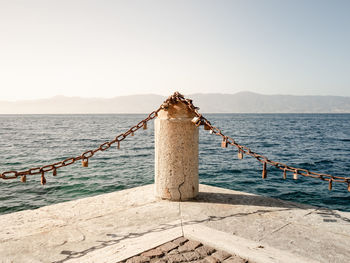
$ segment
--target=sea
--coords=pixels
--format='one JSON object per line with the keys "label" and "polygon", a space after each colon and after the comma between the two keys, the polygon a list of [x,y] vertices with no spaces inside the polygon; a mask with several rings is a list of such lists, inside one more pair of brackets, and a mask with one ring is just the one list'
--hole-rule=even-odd
{"label": "sea", "polygon": [[[337,176],[350,177],[350,114],[203,114],[211,123],[221,129],[224,134],[233,138],[240,144],[249,147],[252,151],[265,155],[271,160],[282,162],[292,166]],[[131,135],[121,143],[120,150],[113,146],[106,151],[97,153],[89,162],[89,168],[81,167],[80,162],[60,169],[55,177],[49,172],[46,176],[47,184],[43,186],[40,182],[40,175],[28,176],[26,183],[21,183],[19,178],[14,180],[0,180],[0,215],[28,209],[35,209],[43,206],[150,184],[154,182],[154,128],[151,120],[147,130],[139,129],[132,138]],[[0,172],[11,170],[19,171],[60,161],[70,157],[77,156],[86,151],[97,147],[103,142],[112,140],[119,134],[124,132],[147,116],[146,114],[110,114],[102,115],[0,115]],[[199,173],[200,183],[312,205],[324,208],[350,211],[350,194],[345,183],[334,183],[332,192],[328,190],[328,183],[321,180],[299,176],[299,180],[293,180],[292,174],[287,174],[287,179],[283,180],[283,171],[269,166],[267,179],[261,179],[262,165],[254,158],[246,156],[240,161],[237,157],[237,149],[233,147],[221,148],[221,138],[210,134],[200,126],[199,161]]]}

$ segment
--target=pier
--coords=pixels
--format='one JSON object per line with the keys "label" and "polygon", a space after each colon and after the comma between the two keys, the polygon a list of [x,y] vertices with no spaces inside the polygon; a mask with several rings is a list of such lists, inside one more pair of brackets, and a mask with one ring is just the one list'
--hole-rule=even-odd
{"label": "pier", "polygon": [[350,213],[324,209],[205,185],[200,185],[198,195],[194,200],[178,202],[157,199],[154,194],[154,184],[44,207],[34,210],[28,210],[0,216],[0,262],[119,262],[182,236],[239,256],[253,262],[347,262],[350,257]]}

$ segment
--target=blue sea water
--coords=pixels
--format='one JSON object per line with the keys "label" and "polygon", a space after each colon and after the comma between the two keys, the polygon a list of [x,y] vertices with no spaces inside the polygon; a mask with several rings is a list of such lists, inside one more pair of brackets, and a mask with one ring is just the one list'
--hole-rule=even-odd
{"label": "blue sea water", "polygon": [[[227,135],[256,152],[266,155],[269,159],[286,163],[293,166],[333,175],[350,177],[350,114],[205,114],[207,118]],[[40,175],[28,176],[25,184],[17,180],[0,180],[0,214],[41,207],[47,205],[120,190],[152,183],[154,175],[154,144],[153,123],[149,122],[149,130],[138,130],[133,137],[129,137],[123,141],[119,150],[113,147],[106,151],[97,153],[89,162],[89,168],[84,168],[78,163],[58,170],[58,174],[55,178],[49,173],[46,177],[48,183],[44,186],[40,185]],[[0,172],[11,170],[20,170],[45,165],[78,155],[87,150],[98,147],[101,143],[111,140],[146,117],[146,115],[114,114],[110,115],[0,115]],[[199,174],[201,183],[298,202],[350,212],[350,195],[345,184],[335,184],[332,191],[328,191],[328,183],[315,179],[302,177],[298,180],[293,180],[290,173],[287,180],[282,179],[282,171],[268,166],[268,179],[261,180],[262,165],[253,158],[245,156],[244,160],[238,160],[236,149],[230,146],[226,149],[220,148],[221,138],[200,129],[200,157]]]}

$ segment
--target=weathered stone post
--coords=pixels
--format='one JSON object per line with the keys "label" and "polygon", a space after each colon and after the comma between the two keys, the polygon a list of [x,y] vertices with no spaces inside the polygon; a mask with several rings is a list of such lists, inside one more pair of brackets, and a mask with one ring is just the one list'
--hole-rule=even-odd
{"label": "weathered stone post", "polygon": [[198,146],[199,134],[198,127],[191,122],[195,114],[189,110],[187,106],[182,102],[178,102],[174,104],[169,104],[168,108],[159,111],[158,116],[155,120],[155,193],[157,197],[174,201],[185,200],[195,197],[198,193],[199,182],[198,175]]}

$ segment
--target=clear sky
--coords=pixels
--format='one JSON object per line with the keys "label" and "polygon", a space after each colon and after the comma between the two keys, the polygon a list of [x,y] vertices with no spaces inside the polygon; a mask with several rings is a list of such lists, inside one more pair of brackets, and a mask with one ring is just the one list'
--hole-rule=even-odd
{"label": "clear sky", "polygon": [[0,0],[0,100],[13,100],[43,98],[59,95],[89,97],[111,97],[121,95],[152,93],[168,95],[177,90],[185,94],[196,93],[235,93],[241,91],[250,91],[266,94],[323,95],[350,96],[350,1],[346,0],[289,0],[232,0],[228,1],[220,0],[138,0],[113,1],[63,0],[22,0]]}

